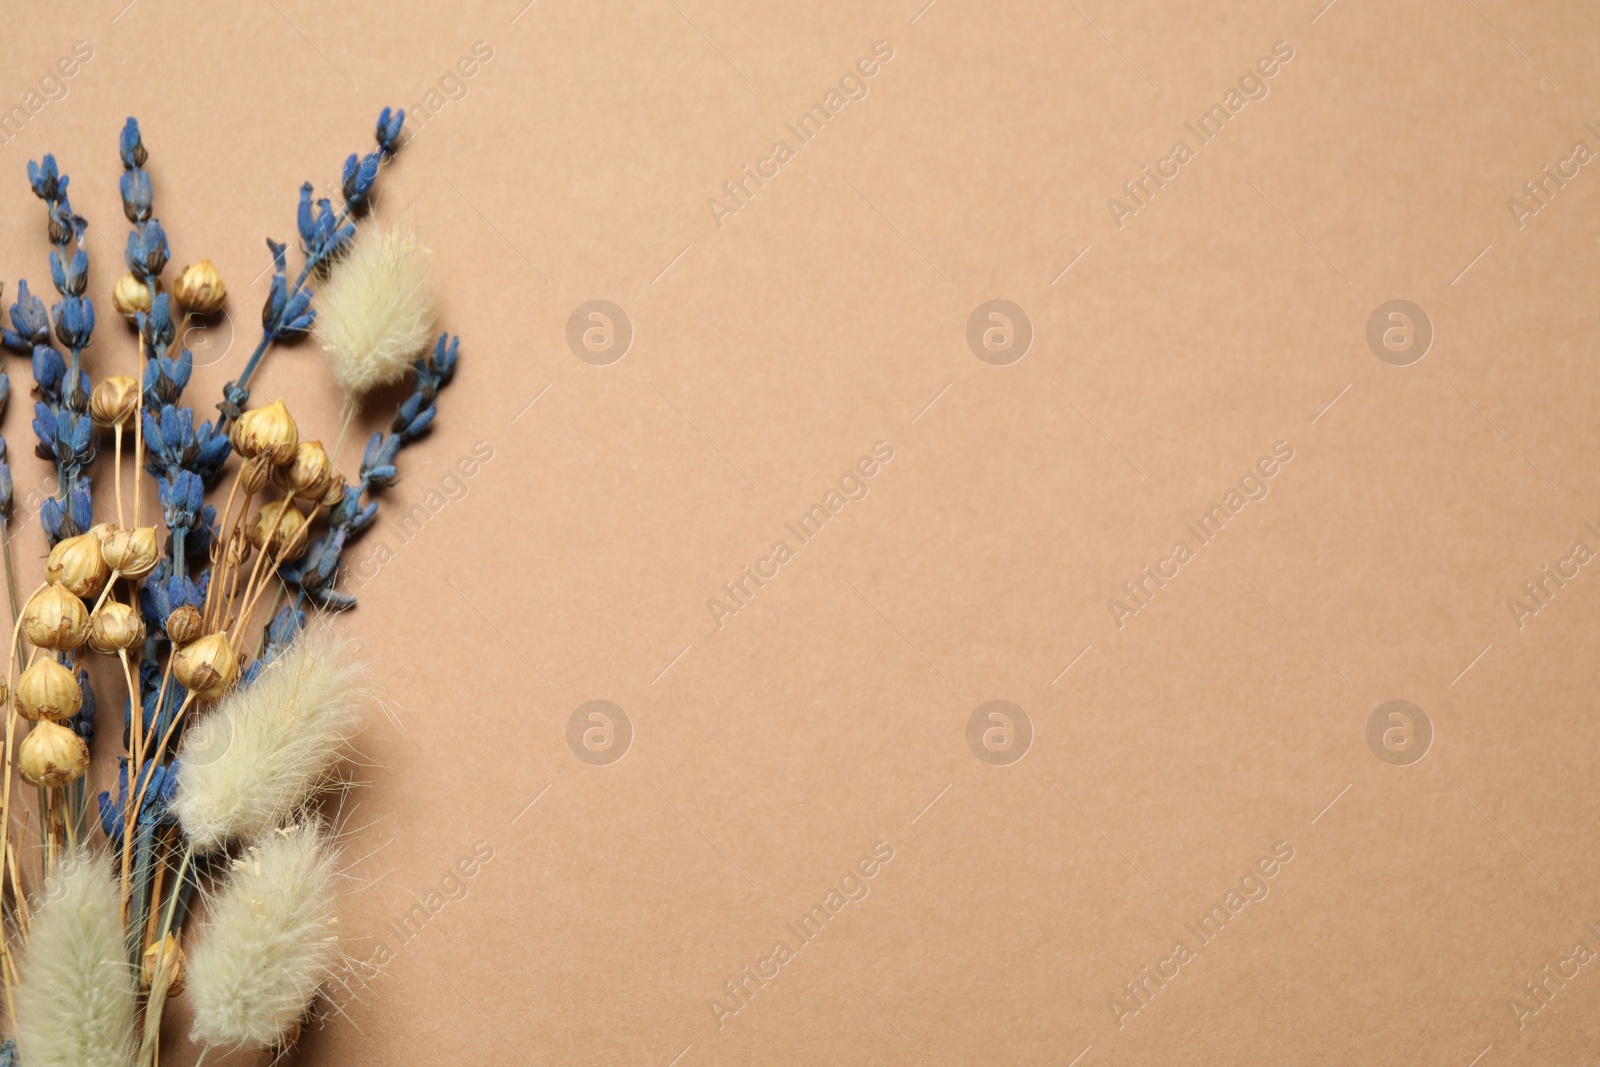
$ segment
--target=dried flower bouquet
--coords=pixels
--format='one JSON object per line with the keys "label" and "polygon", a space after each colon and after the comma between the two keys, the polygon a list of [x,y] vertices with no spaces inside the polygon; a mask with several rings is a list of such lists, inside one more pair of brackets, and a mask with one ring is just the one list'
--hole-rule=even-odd
{"label": "dried flower bouquet", "polygon": [[[341,954],[334,921],[341,876],[333,832],[317,807],[360,724],[369,695],[362,666],[330,616],[356,602],[337,588],[344,548],[375,521],[375,492],[395,482],[398,452],[428,429],[456,366],[458,339],[434,333],[426,251],[406,228],[385,227],[372,217],[372,192],[397,148],[405,113],[382,111],[374,151],[346,159],[338,209],[303,185],[298,209],[300,268],[290,280],[288,246],[269,240],[275,269],[255,350],[206,422],[184,400],[194,360],[177,338],[224,307],[227,286],[209,261],[196,262],[165,282],[169,241],[154,213],[147,152],[135,119],[121,131],[121,201],[132,228],[111,304],[133,330],[128,344],[97,347],[91,361],[106,375],[93,382],[85,359],[96,329],[85,228],[52,155],[28,166],[29,184],[46,208],[53,307],[19,283],[3,345],[32,359],[36,454],[51,466],[57,488],[36,510],[51,551],[37,587],[13,565],[13,483],[0,437],[0,541],[14,626],[2,691],[7,709],[0,801],[1,985],[13,1036],[0,1043],[0,1066],[85,1067],[157,1063],[165,1004],[183,994],[193,1010],[190,1038],[203,1049],[290,1049]],[[250,408],[251,379],[274,346],[314,332],[347,405],[345,423],[372,390],[411,379],[390,431],[371,437],[352,483],[338,473],[339,448],[306,438],[282,399]],[[88,663],[105,656],[125,711],[115,788],[89,801],[88,778],[98,702]],[[113,491],[95,501],[90,475],[109,450]],[[9,377],[0,371],[0,414],[9,395]],[[33,805],[13,784],[33,786]]]}

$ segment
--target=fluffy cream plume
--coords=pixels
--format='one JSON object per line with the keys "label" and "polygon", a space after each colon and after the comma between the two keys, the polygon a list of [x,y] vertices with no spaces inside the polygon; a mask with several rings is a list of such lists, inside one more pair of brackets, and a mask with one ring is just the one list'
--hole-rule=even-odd
{"label": "fluffy cream plume", "polygon": [[199,933],[187,969],[186,990],[194,1009],[193,1038],[211,1045],[261,1047],[277,1043],[302,1019],[338,957],[334,910],[337,854],[325,829],[314,821],[285,829],[268,831],[234,861],[227,883],[208,905],[207,919]]}
{"label": "fluffy cream plume", "polygon": [[212,712],[189,730],[181,748],[177,796],[172,805],[185,833],[199,851],[209,852],[237,840],[252,839],[288,820],[308,795],[324,781],[360,722],[360,709],[367,697],[364,667],[354,660],[352,644],[324,620],[308,624],[285,651],[267,665],[251,684],[233,689]]}
{"label": "fluffy cream plume", "polygon": [[351,397],[358,397],[374,388],[400,379],[432,338],[433,308],[429,279],[430,252],[406,227],[368,225],[359,231],[347,253],[335,264],[328,282],[321,288],[315,327],[338,385]]}
{"label": "fluffy cream plume", "polygon": [[107,858],[80,852],[67,856],[46,883],[44,895],[33,916],[16,996],[15,1034],[21,1059],[32,1067],[124,1067],[133,1061],[137,987],[125,946],[118,893]]}

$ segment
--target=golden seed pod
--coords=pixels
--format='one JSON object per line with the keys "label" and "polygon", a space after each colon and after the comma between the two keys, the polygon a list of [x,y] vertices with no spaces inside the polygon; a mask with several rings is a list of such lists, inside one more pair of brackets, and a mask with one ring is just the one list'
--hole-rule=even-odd
{"label": "golden seed pod", "polygon": [[37,647],[55,650],[69,650],[82,646],[88,635],[88,613],[82,600],[60,584],[51,584],[42,589],[31,598],[23,612],[23,627],[28,640]]}
{"label": "golden seed pod", "polygon": [[250,556],[250,541],[245,529],[241,527],[236,527],[229,536],[226,546],[225,554],[226,562],[229,567],[236,568],[243,564]]}
{"label": "golden seed pod", "polygon": [[53,722],[43,721],[35,724],[19,746],[18,765],[22,778],[30,784],[47,788],[60,788],[80,778],[86,773],[89,761],[89,753],[85,742],[71,729]]}
{"label": "golden seed pod", "polygon": [[110,526],[102,534],[102,554],[107,564],[121,576],[141,579],[153,569],[161,555],[155,527],[138,527],[130,529]]}
{"label": "golden seed pod", "polygon": [[276,558],[281,552],[284,561],[297,559],[307,548],[307,518],[288,500],[263,505],[249,529],[250,544]]}
{"label": "golden seed pod", "polygon": [[346,484],[342,476],[335,471],[330,478],[326,491],[322,496],[320,502],[324,507],[331,508],[338,506],[342,502],[345,492]]}
{"label": "golden seed pod", "polygon": [[132,273],[128,273],[118,280],[113,289],[112,300],[114,307],[125,319],[133,320],[140,311],[149,312],[152,306],[152,296],[148,286]]}
{"label": "golden seed pod", "polygon": [[297,426],[281,398],[269,405],[245,412],[235,423],[231,432],[231,440],[235,450],[246,459],[265,454],[274,465],[283,465],[293,461],[299,442]]}
{"label": "golden seed pod", "polygon": [[169,998],[178,996],[183,991],[186,974],[186,957],[176,937],[169,933],[158,943],[150,944],[143,953],[140,976],[141,989],[147,991],[152,987],[158,967],[169,975],[166,994]]}
{"label": "golden seed pod", "polygon": [[302,441],[298,446],[292,462],[274,471],[274,480],[276,484],[300,498],[310,501],[320,501],[328,491],[330,485],[336,477],[332,461],[320,441]]}
{"label": "golden seed pod", "polygon": [[93,651],[105,654],[112,654],[142,645],[146,635],[145,627],[139,612],[129,605],[109,600],[91,615],[88,645]]}
{"label": "golden seed pod", "polygon": [[107,427],[127,424],[135,415],[139,402],[139,385],[135,379],[126,375],[111,375],[99,382],[92,391],[90,401],[90,412],[96,424]]}
{"label": "golden seed pod", "polygon": [[207,259],[185,267],[178,277],[172,291],[173,296],[181,307],[195,314],[208,315],[220,311],[226,296],[226,287],[222,278],[212,263]]}
{"label": "golden seed pod", "polygon": [[164,624],[168,636],[176,645],[186,645],[198,639],[203,634],[204,624],[200,611],[192,605],[184,604],[176,608],[167,616]]}
{"label": "golden seed pod", "polygon": [[241,488],[247,496],[252,496],[262,491],[266,486],[274,470],[270,456],[263,454],[251,458],[245,461],[241,468],[239,479]]}
{"label": "golden seed pod", "polygon": [[45,569],[45,576],[48,581],[59,584],[78,597],[89,598],[97,596],[105,586],[111,572],[104,558],[99,540],[93,533],[85,533],[61,540],[50,552]]}
{"label": "golden seed pod", "polygon": [[171,662],[172,669],[179,682],[201,699],[214,700],[220,697],[237,681],[239,674],[239,662],[226,637],[220,632],[203,636],[179,649],[173,654]]}
{"label": "golden seed pod", "polygon": [[72,671],[52,657],[41,656],[23,672],[17,686],[16,703],[17,710],[24,718],[34,721],[63,719],[77,714],[81,708],[82,692]]}

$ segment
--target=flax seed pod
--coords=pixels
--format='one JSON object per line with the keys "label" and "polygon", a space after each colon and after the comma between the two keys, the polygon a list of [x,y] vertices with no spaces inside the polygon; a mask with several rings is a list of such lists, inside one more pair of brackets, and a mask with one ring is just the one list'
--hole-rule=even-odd
{"label": "flax seed pod", "polygon": [[18,766],[23,779],[30,784],[47,788],[62,787],[82,777],[86,772],[90,759],[86,743],[72,730],[53,722],[43,721],[34,725],[19,747],[18,754]]}
{"label": "flax seed pod", "polygon": [[24,610],[23,627],[28,640],[37,647],[59,651],[75,649],[83,644],[88,634],[88,613],[81,599],[59,584],[51,584],[42,589],[31,598]]}
{"label": "flax seed pod", "polygon": [[332,462],[320,441],[303,441],[298,445],[293,462],[274,470],[274,480],[277,485],[299,498],[311,501],[321,501],[336,476]]}
{"label": "flax seed pod", "polygon": [[60,584],[77,597],[88,598],[98,596],[111,574],[104,558],[99,538],[91,532],[65,538],[53,547],[46,562],[45,576],[48,581]]}
{"label": "flax seed pod", "polygon": [[204,700],[215,700],[228,691],[239,678],[239,664],[236,654],[223,633],[213,633],[202,637],[178,649],[172,656],[172,669],[181,684]]}
{"label": "flax seed pod", "polygon": [[19,714],[31,721],[44,721],[68,718],[78,713],[82,703],[82,692],[76,679],[68,668],[50,656],[41,656],[23,672],[17,686],[16,705]]}
{"label": "flax seed pod", "polygon": [[132,322],[139,312],[149,312],[153,304],[149,287],[132,273],[127,273],[114,286],[112,299],[113,305],[120,315]]}
{"label": "flax seed pod", "polygon": [[90,411],[95,423],[107,427],[124,425],[135,416],[139,400],[139,387],[136,380],[126,375],[110,375],[97,384],[91,394]]}
{"label": "flax seed pod", "polygon": [[155,527],[138,527],[130,529],[108,526],[102,534],[101,550],[106,562],[122,577],[141,578],[149,574],[161,556]]}
{"label": "flax seed pod", "polygon": [[92,650],[104,654],[112,654],[142,645],[145,638],[145,627],[139,612],[129,605],[114,601],[107,601],[91,616],[88,644]]}
{"label": "flax seed pod", "polygon": [[266,406],[247,411],[235,422],[230,436],[235,450],[244,458],[253,458],[259,455],[269,456],[273,465],[283,465],[292,461],[299,443],[298,427],[281,398]]}
{"label": "flax seed pod", "polygon": [[271,556],[282,555],[285,560],[297,559],[305,550],[307,518],[288,500],[263,505],[249,531],[250,541],[255,547]]}
{"label": "flax seed pod", "polygon": [[209,259],[184,267],[173,287],[173,296],[183,309],[198,315],[210,315],[221,309],[226,296],[226,287],[219,273]]}

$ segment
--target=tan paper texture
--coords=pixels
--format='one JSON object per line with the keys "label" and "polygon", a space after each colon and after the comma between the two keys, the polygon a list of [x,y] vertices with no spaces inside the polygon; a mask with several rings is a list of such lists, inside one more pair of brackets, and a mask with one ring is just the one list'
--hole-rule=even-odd
{"label": "tan paper texture", "polygon": [[[751,4],[695,0],[193,5],[26,5],[6,19],[0,103],[0,225],[8,305],[19,277],[48,292],[43,209],[25,183],[25,161],[54,151],[92,228],[95,375],[131,367],[137,349],[108,304],[123,242],[116,133],[138,116],[175,264],[211,257],[231,286],[225,323],[194,335],[196,408],[207,407],[252,348],[270,271],[264,236],[292,239],[298,184],[329,190],[384,104],[409,108],[406,145],[382,179],[379,218],[408,218],[434,250],[441,326],[462,336],[462,369],[342,579],[391,713],[372,712],[358,789],[343,806],[354,885],[342,922],[352,969],[301,1042],[304,1064],[1030,1064],[1579,1065],[1600,1048],[1600,797],[1597,793],[1600,480],[1595,468],[1600,10],[1580,2],[1307,0],[1206,6],[1149,0]],[[254,397],[290,396],[308,436],[337,437],[340,401],[313,343],[272,354]],[[6,359],[17,394],[5,422],[21,498],[44,483],[27,424],[26,363]],[[389,395],[360,412],[351,440],[388,427]],[[40,565],[36,522],[19,543],[24,568]]]}

